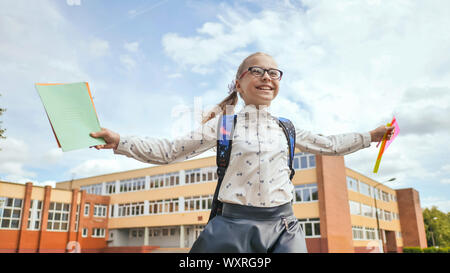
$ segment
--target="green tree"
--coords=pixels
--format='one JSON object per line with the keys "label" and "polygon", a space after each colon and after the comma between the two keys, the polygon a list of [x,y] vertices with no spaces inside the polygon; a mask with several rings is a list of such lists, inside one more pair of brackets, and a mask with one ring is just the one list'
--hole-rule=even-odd
{"label": "green tree", "polygon": [[433,239],[435,246],[444,247],[450,247],[450,213],[445,213],[437,209],[434,205],[431,209],[426,208],[423,212],[423,216],[424,220],[426,235],[428,246],[433,246]]}

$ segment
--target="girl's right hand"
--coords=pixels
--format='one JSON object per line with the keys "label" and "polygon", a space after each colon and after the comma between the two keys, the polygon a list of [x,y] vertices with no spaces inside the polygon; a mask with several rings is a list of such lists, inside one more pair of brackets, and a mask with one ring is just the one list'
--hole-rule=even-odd
{"label": "girl's right hand", "polygon": [[120,135],[110,130],[105,128],[101,128],[101,131],[97,132],[94,132],[90,133],[90,136],[96,138],[103,138],[107,144],[101,145],[90,146],[95,147],[97,150],[102,149],[117,149],[120,139]]}

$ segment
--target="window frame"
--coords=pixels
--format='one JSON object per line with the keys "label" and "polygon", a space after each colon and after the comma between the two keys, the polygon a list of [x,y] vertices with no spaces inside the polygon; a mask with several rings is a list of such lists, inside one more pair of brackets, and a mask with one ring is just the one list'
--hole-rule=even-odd
{"label": "window frame", "polygon": [[[0,198],[2,205],[2,207],[0,207],[0,230],[19,230],[21,226],[22,214],[23,212],[24,200],[19,198],[1,197]],[[7,208],[10,212],[10,215],[7,217],[5,217],[4,212]],[[3,221],[8,221],[8,227],[3,227]],[[16,211],[19,210],[19,213],[18,218],[14,217],[15,211]],[[16,200],[20,200],[20,207],[16,206]],[[17,228],[11,226],[13,222],[17,222]]]}

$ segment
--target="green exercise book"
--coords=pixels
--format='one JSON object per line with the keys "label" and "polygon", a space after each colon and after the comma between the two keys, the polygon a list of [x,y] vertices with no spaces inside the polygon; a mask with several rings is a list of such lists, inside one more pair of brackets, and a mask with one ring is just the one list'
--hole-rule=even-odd
{"label": "green exercise book", "polygon": [[94,138],[89,135],[92,132],[97,132],[101,130],[98,118],[90,91],[89,86],[87,82],[81,82],[79,83],[58,84],[36,83],[35,86],[43,104],[58,145],[64,152],[88,147],[96,145],[106,144],[102,138]]}

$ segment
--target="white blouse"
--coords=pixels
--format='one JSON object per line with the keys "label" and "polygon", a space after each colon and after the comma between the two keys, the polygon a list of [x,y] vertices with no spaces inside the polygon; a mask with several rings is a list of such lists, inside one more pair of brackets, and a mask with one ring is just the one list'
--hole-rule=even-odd
{"label": "white blouse", "polygon": [[[257,110],[255,106],[247,105],[237,115],[237,120],[232,142],[230,161],[219,192],[219,200],[223,202],[260,207],[269,207],[278,206],[291,201],[294,195],[294,187],[289,178],[290,170],[288,165],[289,151],[288,142],[283,130],[279,125],[277,117],[272,116],[266,109]],[[114,153],[125,155],[143,162],[155,164],[166,164],[186,160],[202,153],[216,146],[218,123],[222,116],[217,116],[190,133],[184,136],[173,139],[141,138],[133,136],[125,137],[121,136],[119,144]],[[350,133],[327,136],[317,135],[305,130],[296,127],[296,147],[302,151],[316,154],[341,156],[355,152],[363,148],[370,147],[371,139],[370,133]]]}

